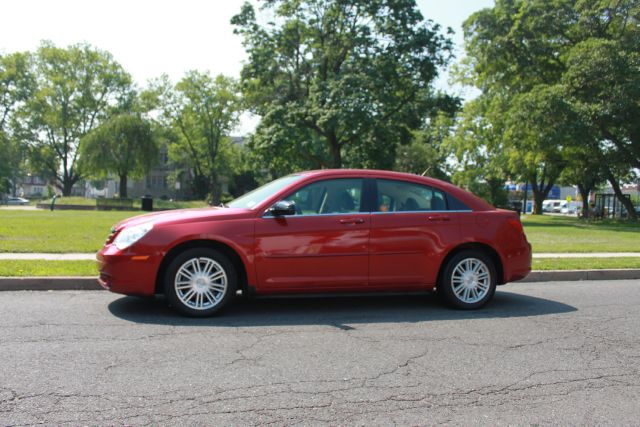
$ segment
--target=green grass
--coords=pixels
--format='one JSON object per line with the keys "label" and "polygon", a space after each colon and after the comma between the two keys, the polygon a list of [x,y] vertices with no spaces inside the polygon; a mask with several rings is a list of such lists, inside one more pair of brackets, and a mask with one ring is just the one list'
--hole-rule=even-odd
{"label": "green grass", "polygon": [[[24,277],[29,276],[94,276],[98,275],[96,263],[92,261],[55,261],[33,260],[22,260],[16,261],[0,260],[0,276]],[[533,270],[572,270],[640,268],[640,257],[624,257],[622,258],[569,258],[547,259],[533,259]]]}
{"label": "green grass", "polygon": [[[0,277],[53,276],[97,276],[98,272],[96,263],[92,261],[60,261],[26,260],[13,261],[7,260],[0,260]],[[572,270],[640,268],[640,257],[624,257],[622,258],[569,258],[547,259],[533,259],[533,270]]]}
{"label": "green grass", "polygon": [[95,252],[101,248],[109,233],[111,226],[125,218],[130,217],[136,214],[132,212],[102,211],[42,211],[6,210],[2,209],[0,213],[0,252],[45,253]]}
{"label": "green grass", "polygon": [[532,270],[577,270],[600,269],[615,269],[640,268],[640,257],[601,258],[571,258],[533,259]]}
{"label": "green grass", "polygon": [[[78,211],[18,210],[0,209],[0,252],[41,252],[54,253],[77,252],[95,252],[101,248],[112,225],[126,218],[137,215],[143,212],[101,211]],[[576,218],[556,216],[535,216],[527,215],[522,218],[527,236],[533,247],[533,252],[583,252],[640,252],[640,222],[612,221],[584,222]],[[204,202],[176,202],[182,207],[199,207]]]}
{"label": "green grass", "polygon": [[[159,209],[171,209],[194,208],[208,207],[207,202],[202,200],[186,201],[174,201],[155,199],[153,201],[154,208]],[[92,206],[96,206],[96,199],[92,199],[81,197],[57,197],[55,204],[58,205],[71,205]],[[136,210],[141,208],[141,202],[140,198],[135,198],[133,201],[133,206]],[[50,204],[52,199],[44,199],[38,203]]]}
{"label": "green grass", "polygon": [[[57,197],[54,205],[73,205],[92,206],[96,206],[96,200],[82,197]],[[52,199],[43,199],[40,203],[50,204]]]}
{"label": "green grass", "polygon": [[[158,199],[153,199],[153,205],[154,209],[174,209],[197,208],[205,208],[209,205],[203,200],[184,200],[174,201]],[[96,199],[87,199],[83,197],[58,197],[56,200],[56,205],[69,205],[92,206],[96,206]],[[138,197],[133,200],[133,208],[140,209],[142,203]],[[39,202],[49,204],[50,204],[52,199],[45,199]]]}
{"label": "green grass", "polygon": [[97,265],[95,261],[56,261],[34,260],[20,260],[16,261],[10,260],[0,260],[0,276],[22,277],[31,276],[98,276]]}
{"label": "green grass", "polygon": [[[172,209],[195,208],[201,208],[208,207],[208,203],[202,200],[186,201],[173,201],[157,199],[154,199],[153,202],[154,209]],[[140,208],[141,204],[141,200],[137,198],[134,202],[134,207]]]}
{"label": "green grass", "polygon": [[[37,253],[95,252],[101,248],[113,225],[124,219],[146,213],[141,211],[100,211],[56,210],[52,212],[48,210],[20,210],[0,209],[0,252]],[[183,208],[192,207],[202,207],[203,202],[176,202],[175,206]]]}
{"label": "green grass", "polygon": [[578,253],[599,252],[640,252],[640,222],[606,220],[602,221],[586,222],[574,217],[543,215],[527,215],[521,217],[527,237],[533,248],[533,252],[543,253],[574,252]]}

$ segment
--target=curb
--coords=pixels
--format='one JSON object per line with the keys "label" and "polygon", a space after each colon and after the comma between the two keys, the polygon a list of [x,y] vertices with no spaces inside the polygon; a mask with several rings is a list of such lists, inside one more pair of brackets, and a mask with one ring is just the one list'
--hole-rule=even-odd
{"label": "curb", "polygon": [[558,281],[602,280],[619,280],[640,279],[640,269],[613,269],[605,270],[559,270],[537,271],[533,271],[525,278],[518,282],[535,282]]}
{"label": "curb", "polygon": [[[97,282],[97,277],[75,276],[59,277],[0,277],[0,291],[25,291],[76,290],[104,290]],[[580,281],[587,280],[591,281],[602,280],[627,280],[640,279],[640,269],[616,269],[614,270],[563,270],[533,271],[525,278],[517,282],[520,283],[529,283],[553,281]]]}
{"label": "curb", "polygon": [[62,276],[58,277],[0,277],[0,291],[20,291],[24,290],[35,291],[64,290],[102,290],[103,288],[98,284],[97,277],[75,276]]}

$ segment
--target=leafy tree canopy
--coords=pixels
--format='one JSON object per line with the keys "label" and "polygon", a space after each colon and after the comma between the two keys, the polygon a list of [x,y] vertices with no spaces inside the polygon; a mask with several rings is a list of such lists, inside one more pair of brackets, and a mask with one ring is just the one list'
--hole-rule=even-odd
{"label": "leafy tree canopy", "polygon": [[82,138],[81,153],[81,165],[87,176],[91,176],[96,178],[105,177],[111,172],[120,178],[119,193],[121,198],[127,198],[127,178],[139,178],[145,175],[155,163],[158,157],[158,144],[153,134],[151,124],[138,115],[134,114],[120,114],[109,119],[90,132]]}
{"label": "leafy tree canopy", "polygon": [[428,114],[444,104],[451,105],[449,97],[434,93],[432,85],[440,67],[446,65],[450,57],[451,41],[440,33],[440,27],[422,16],[413,0],[345,0],[332,2],[317,0],[268,0],[261,9],[273,19],[269,23],[258,17],[252,5],[247,2],[232,20],[238,34],[243,36],[249,59],[242,71],[242,87],[247,107],[263,118],[255,134],[254,146],[270,166],[283,172],[299,168],[340,167],[345,166],[392,167],[397,145],[411,142],[414,131],[420,128]]}
{"label": "leafy tree canopy", "polygon": [[[637,167],[638,90],[640,82],[638,70],[640,3],[633,0],[497,0],[495,7],[482,10],[469,17],[464,24],[466,56],[460,68],[461,80],[479,87],[483,105],[488,106],[481,113],[495,131],[509,156],[509,171],[513,178],[524,178],[533,185],[536,202],[538,207],[562,170],[568,167],[577,169],[564,174],[564,178],[585,179],[579,185],[585,188],[594,186],[590,182],[601,174],[584,174],[594,158],[617,171]],[[617,176],[605,173],[614,188],[625,173]]]}
{"label": "leafy tree canopy", "polygon": [[222,145],[238,122],[241,103],[236,81],[231,78],[221,75],[213,77],[207,73],[188,71],[182,80],[173,86],[166,76],[155,82],[152,87],[142,98],[147,105],[157,104],[163,112],[164,123],[173,131],[173,138],[169,138],[169,158],[176,164],[193,172],[192,185],[195,196],[199,198],[209,197],[211,202],[218,203],[220,185],[218,178],[220,166],[218,160]]}
{"label": "leafy tree canopy", "polygon": [[85,44],[72,45],[66,48],[59,48],[49,42],[44,42],[37,51],[34,57],[35,90],[20,112],[22,138],[31,143],[31,161],[35,168],[47,172],[49,176],[53,177],[64,195],[69,195],[72,187],[82,176],[77,166],[81,138],[125,104],[131,100],[131,78],[108,52],[97,49]]}

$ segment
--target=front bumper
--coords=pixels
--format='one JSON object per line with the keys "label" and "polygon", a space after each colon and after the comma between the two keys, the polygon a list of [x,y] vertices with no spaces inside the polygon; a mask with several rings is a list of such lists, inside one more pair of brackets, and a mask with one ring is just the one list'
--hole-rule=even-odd
{"label": "front bumper", "polygon": [[150,296],[155,294],[157,273],[162,259],[160,255],[153,255],[136,253],[129,248],[125,251],[121,251],[111,244],[107,244],[96,254],[96,260],[98,264],[99,274],[98,282],[104,288],[116,293],[131,295]]}

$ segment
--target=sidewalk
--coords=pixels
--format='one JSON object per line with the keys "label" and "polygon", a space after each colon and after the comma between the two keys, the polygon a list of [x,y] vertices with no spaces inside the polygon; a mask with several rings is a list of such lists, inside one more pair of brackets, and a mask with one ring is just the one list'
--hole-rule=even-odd
{"label": "sidewalk", "polygon": [[[95,253],[72,253],[62,254],[40,253],[0,253],[0,260],[36,260],[59,261],[84,260],[95,260]],[[633,257],[640,257],[640,252],[618,252],[606,253],[534,253],[532,257],[537,259],[550,258],[610,258]]]}

